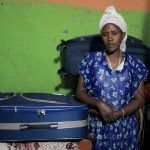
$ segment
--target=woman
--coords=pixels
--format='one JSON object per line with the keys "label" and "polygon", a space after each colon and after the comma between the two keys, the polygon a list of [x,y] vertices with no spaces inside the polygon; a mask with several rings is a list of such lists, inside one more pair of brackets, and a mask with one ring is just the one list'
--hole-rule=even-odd
{"label": "woman", "polygon": [[105,46],[105,50],[98,52],[93,52],[83,59],[80,65],[80,74],[76,92],[76,96],[80,101],[85,103],[95,109],[98,114],[96,115],[91,115],[89,120],[90,126],[91,131],[96,135],[96,142],[92,149],[101,150],[122,150],[138,150],[138,126],[137,120],[135,116],[135,112],[141,108],[144,104],[143,82],[147,75],[148,71],[144,64],[124,51],[127,49],[125,44],[127,37],[127,30],[126,23],[122,16],[118,14],[114,7],[110,5],[105,11],[100,21],[99,28],[101,35],[103,41]]}

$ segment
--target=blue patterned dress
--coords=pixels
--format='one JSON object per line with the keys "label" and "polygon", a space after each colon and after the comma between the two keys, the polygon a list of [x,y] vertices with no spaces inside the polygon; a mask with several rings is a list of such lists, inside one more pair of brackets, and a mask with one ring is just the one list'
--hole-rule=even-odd
{"label": "blue patterned dress", "polygon": [[[124,54],[125,60],[124,65],[122,70],[117,70],[115,71],[109,68],[106,59],[106,54],[103,50],[102,52],[95,52],[91,53],[86,57],[82,61],[80,65],[80,73],[84,78],[83,86],[93,98],[102,100],[107,103],[113,106],[114,108],[119,109],[123,107],[132,101],[136,90],[137,90],[141,82],[141,81],[145,80],[148,71],[144,64],[132,56],[125,52]],[[107,124],[102,121],[102,118],[91,115],[89,120],[90,124],[90,128],[92,132],[96,135],[96,141],[94,149],[99,150],[138,150],[138,138],[137,125],[137,121],[134,114],[132,115],[122,118],[113,123]]]}

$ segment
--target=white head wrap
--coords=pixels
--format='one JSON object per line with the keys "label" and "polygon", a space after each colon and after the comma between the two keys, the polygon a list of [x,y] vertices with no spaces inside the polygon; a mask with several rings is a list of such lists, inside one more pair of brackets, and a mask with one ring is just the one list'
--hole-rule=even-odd
{"label": "white head wrap", "polygon": [[104,12],[103,17],[102,15],[99,25],[99,27],[100,33],[101,31],[104,26],[105,25],[109,23],[112,23],[118,26],[122,31],[123,32],[125,32],[126,34],[123,40],[122,41],[121,45],[120,46],[121,51],[125,52],[124,51],[126,50],[126,46],[127,34],[127,27],[126,23],[124,19],[116,10],[114,6],[109,6],[111,7],[107,7]]}

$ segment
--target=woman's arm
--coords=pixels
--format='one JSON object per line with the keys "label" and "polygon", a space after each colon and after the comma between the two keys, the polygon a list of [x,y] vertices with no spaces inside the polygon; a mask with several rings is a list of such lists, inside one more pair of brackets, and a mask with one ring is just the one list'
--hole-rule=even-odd
{"label": "woman's arm", "polygon": [[133,113],[134,113],[140,108],[144,105],[145,101],[144,87],[144,83],[142,82],[139,87],[137,91],[135,92],[135,96],[131,103],[130,103],[124,107],[122,109],[124,110],[120,110],[114,113],[114,115],[117,117],[115,118],[119,118],[130,115]]}
{"label": "woman's arm", "polygon": [[81,76],[79,76],[77,87],[76,91],[76,95],[77,99],[84,103],[93,107],[96,107],[98,102],[98,100],[94,99],[87,93],[86,89],[84,89],[83,84],[83,77]]}
{"label": "woman's arm", "polygon": [[[107,104],[101,100],[99,100],[92,98],[87,92],[85,88],[84,90],[83,83],[83,77],[81,76],[79,76],[79,78],[77,86],[76,95],[77,99],[84,103],[97,109],[98,109],[99,114],[103,117],[106,122],[115,121],[115,120],[125,116],[127,116],[135,112],[144,105],[145,101],[144,88],[144,83],[142,82],[139,87],[135,94],[134,100],[123,108],[123,112],[121,109],[117,111],[111,106]],[[124,115],[123,113],[124,110]]]}
{"label": "woman's arm", "polygon": [[84,89],[83,84],[83,78],[80,74],[77,86],[76,95],[77,99],[84,103],[93,107],[98,110],[99,114],[103,117],[106,122],[114,121],[116,118],[115,114],[114,116],[113,114],[114,110],[113,107],[108,104],[107,104],[101,100],[97,100],[93,98],[87,93],[86,89]]}
{"label": "woman's arm", "polygon": [[124,115],[127,116],[135,112],[144,105],[145,101],[144,86],[144,82],[142,82],[139,87],[135,94],[134,100],[133,101],[123,108],[124,112]]}

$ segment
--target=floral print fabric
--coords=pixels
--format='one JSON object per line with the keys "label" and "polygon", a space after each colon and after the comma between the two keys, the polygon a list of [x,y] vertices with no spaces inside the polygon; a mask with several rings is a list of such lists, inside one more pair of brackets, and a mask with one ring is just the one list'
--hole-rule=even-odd
{"label": "floral print fabric", "polygon": [[[110,69],[107,63],[106,59],[106,55],[104,51],[100,52],[96,52],[90,53],[87,57],[83,59],[80,65],[80,74],[83,76],[84,80],[83,86],[93,98],[102,100],[107,103],[113,106],[117,110],[123,107],[132,101],[133,97],[141,82],[141,81],[145,80],[148,71],[144,64],[132,56],[125,52],[124,55],[125,59],[124,66],[122,70],[114,70]],[[96,137],[95,149],[98,150],[122,150],[120,149],[127,150],[134,150],[138,149],[138,142],[137,121],[133,113],[132,115],[120,119],[113,123],[107,124],[104,122],[102,118],[90,115],[90,128],[93,133],[95,133]]]}

